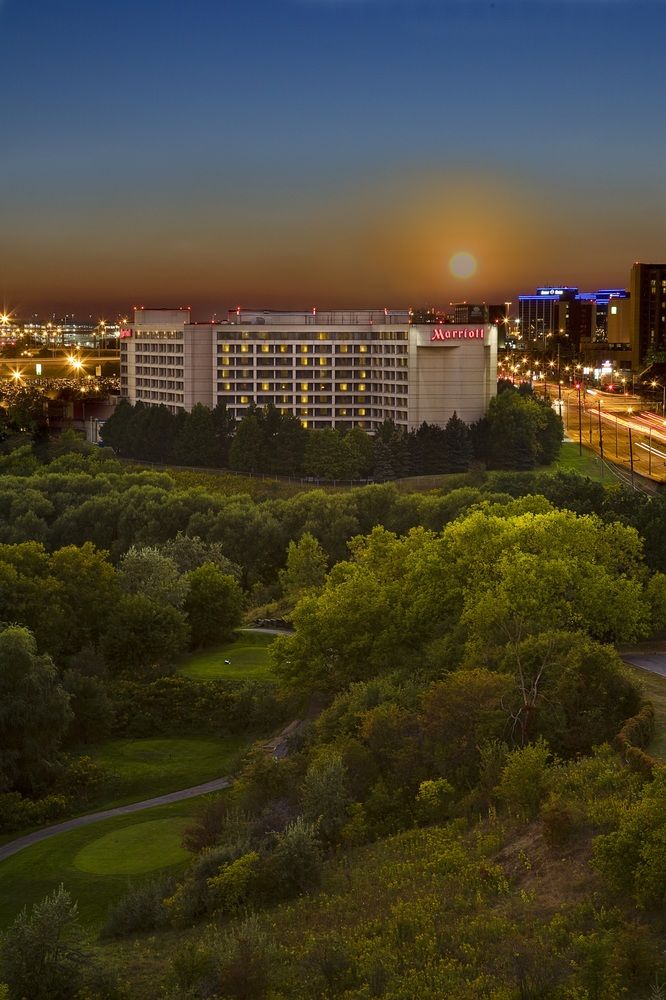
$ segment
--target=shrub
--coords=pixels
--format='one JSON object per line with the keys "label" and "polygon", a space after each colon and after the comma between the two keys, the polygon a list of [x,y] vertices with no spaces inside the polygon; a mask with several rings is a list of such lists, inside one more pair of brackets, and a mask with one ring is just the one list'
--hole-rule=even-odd
{"label": "shrub", "polygon": [[234,913],[250,903],[256,894],[261,876],[261,858],[254,850],[223,866],[218,874],[208,880],[207,885],[211,893],[212,908],[227,913]]}
{"label": "shrub", "polygon": [[70,895],[62,886],[33,906],[29,914],[25,907],[0,941],[0,976],[8,986],[11,1000],[69,1000],[99,978],[101,970],[93,957],[79,923],[77,907]]}
{"label": "shrub", "polygon": [[305,821],[302,817],[298,817],[276,839],[276,843],[270,859],[270,866],[278,893],[284,897],[311,892],[320,885],[323,861],[321,847],[315,833],[315,827]]}
{"label": "shrub", "polygon": [[163,901],[174,888],[174,878],[159,878],[131,885],[126,894],[110,906],[106,921],[101,931],[102,938],[117,938],[144,931],[153,930],[164,925],[167,919]]}
{"label": "shrub", "polygon": [[444,778],[429,780],[421,782],[416,798],[416,813],[422,823],[427,824],[441,822],[448,818],[449,814],[451,801],[454,794],[453,786]]}
{"label": "shrub", "polygon": [[498,796],[506,802],[509,807],[514,807],[529,818],[534,818],[547,791],[549,749],[544,740],[540,739],[536,743],[511,751],[508,755],[497,790]]}

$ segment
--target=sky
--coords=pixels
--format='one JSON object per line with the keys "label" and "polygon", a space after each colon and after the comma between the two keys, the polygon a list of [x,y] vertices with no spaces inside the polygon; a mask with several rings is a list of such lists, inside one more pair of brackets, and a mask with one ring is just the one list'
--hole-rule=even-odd
{"label": "sky", "polygon": [[[200,320],[231,307],[445,306],[452,301],[512,301],[538,284],[567,283],[586,289],[627,284],[633,260],[666,260],[665,0],[112,0],[0,0],[0,306],[17,311],[128,312],[132,305],[190,305]],[[456,268],[459,253],[471,254],[475,267]]]}

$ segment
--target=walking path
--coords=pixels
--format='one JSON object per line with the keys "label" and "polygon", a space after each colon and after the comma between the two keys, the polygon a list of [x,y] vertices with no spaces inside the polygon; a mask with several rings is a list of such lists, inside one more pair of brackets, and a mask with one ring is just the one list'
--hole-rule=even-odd
{"label": "walking path", "polygon": [[666,677],[666,652],[657,652],[639,651],[637,652],[631,652],[621,653],[622,659],[628,663],[664,677]]}
{"label": "walking path", "polygon": [[0,846],[0,861],[5,859],[32,845],[59,834],[107,819],[181,801],[224,789],[229,786],[231,779],[226,776],[202,784],[141,801],[84,815],[38,830]]}

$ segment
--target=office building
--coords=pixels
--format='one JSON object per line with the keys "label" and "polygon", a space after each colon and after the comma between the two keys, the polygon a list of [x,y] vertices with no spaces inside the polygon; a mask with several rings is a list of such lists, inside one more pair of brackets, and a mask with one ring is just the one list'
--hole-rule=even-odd
{"label": "office building", "polygon": [[303,311],[233,310],[224,323],[192,323],[188,309],[136,309],[134,322],[121,329],[121,395],[134,403],[163,404],[175,412],[202,403],[211,407],[222,401],[235,418],[241,418],[249,406],[273,404],[282,412],[296,415],[305,427],[348,429],[356,425],[370,431],[388,418],[411,430],[423,422],[444,425],[455,411],[467,423],[483,417],[496,388],[497,329],[493,324],[411,324],[408,311],[373,310]]}
{"label": "office building", "polygon": [[546,353],[556,350],[558,345],[567,347],[573,352],[579,351],[582,340],[591,340],[595,326],[595,297],[579,293],[575,286],[539,286],[534,294],[518,296],[520,330],[524,346]]}
{"label": "office building", "polygon": [[666,264],[652,264],[635,262],[631,270],[630,283],[632,366],[636,371],[655,359],[655,355],[666,354]]}

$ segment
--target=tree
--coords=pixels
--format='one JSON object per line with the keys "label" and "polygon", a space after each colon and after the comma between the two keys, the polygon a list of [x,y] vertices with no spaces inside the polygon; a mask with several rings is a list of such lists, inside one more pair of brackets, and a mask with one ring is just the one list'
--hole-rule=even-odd
{"label": "tree", "polygon": [[69,696],[58,682],[57,674],[50,657],[38,654],[34,637],[27,629],[13,626],[0,631],[0,791],[15,789],[22,792],[34,793],[46,787],[54,775],[57,754],[72,717]]}
{"label": "tree", "polygon": [[315,759],[306,772],[302,788],[303,814],[306,821],[312,823],[328,841],[333,841],[348,818],[348,808],[351,803],[346,770],[340,755],[332,755],[327,757]]}
{"label": "tree", "polygon": [[328,561],[326,554],[319,543],[309,532],[305,532],[298,542],[291,541],[288,548],[286,568],[279,573],[280,584],[284,595],[293,599],[297,598],[306,593],[316,590],[322,586],[325,578]]}
{"label": "tree", "polygon": [[236,421],[230,413],[223,401],[218,401],[212,412],[216,449],[216,460],[214,464],[223,467],[227,467],[229,463],[229,451],[236,427]]}
{"label": "tree", "polygon": [[443,432],[443,459],[444,471],[449,473],[464,472],[469,468],[473,455],[472,446],[469,427],[454,413],[447,422]]}
{"label": "tree", "polygon": [[225,556],[221,545],[217,542],[205,541],[197,536],[186,535],[180,530],[176,536],[158,547],[161,553],[176,564],[179,573],[186,574],[206,563],[211,563],[218,567],[225,575],[230,575],[237,579],[241,577],[241,568]]}
{"label": "tree", "polygon": [[116,673],[139,668],[164,665],[172,662],[187,648],[189,637],[188,625],[184,615],[176,608],[168,604],[160,606],[142,594],[138,594],[128,595],[120,600],[113,618],[109,622],[101,641],[103,652],[110,671]]}
{"label": "tree", "polygon": [[502,771],[500,782],[496,790],[498,796],[510,806],[514,806],[529,818],[534,818],[548,790],[550,750],[544,740],[539,739],[536,743],[511,751],[508,755],[506,764]]}
{"label": "tree", "polygon": [[204,466],[216,466],[219,455],[219,451],[216,422],[210,409],[197,402],[192,408],[182,426],[175,441],[173,453],[175,461],[185,465]]}
{"label": "tree", "polygon": [[345,463],[346,471],[345,478],[356,480],[370,476],[373,468],[373,442],[370,436],[360,427],[354,427],[345,434],[343,440],[345,452]]}
{"label": "tree", "polygon": [[186,575],[188,590],[184,605],[190,628],[192,644],[196,646],[208,646],[231,638],[235,629],[241,624],[244,598],[240,585],[233,576],[225,575],[214,563],[206,563]]}
{"label": "tree", "polygon": [[[70,895],[62,886],[33,906],[29,914],[25,907],[0,940],[0,978],[8,984],[10,1000],[69,1000],[73,997],[82,995],[87,983],[93,988],[100,972],[79,922],[77,905],[73,903]],[[104,996],[110,996],[111,991],[104,990]],[[92,992],[86,995],[100,995]]]}
{"label": "tree", "polygon": [[308,432],[305,446],[303,462],[303,471],[305,475],[330,480],[347,478],[349,453],[345,446],[345,440],[340,432],[332,428],[314,429]]}
{"label": "tree", "polygon": [[180,575],[176,563],[157,548],[132,546],[122,558],[119,565],[118,578],[122,589],[129,594],[139,594],[158,604],[167,604],[177,608],[182,607],[188,591],[187,580]]}
{"label": "tree", "polygon": [[265,444],[264,433],[257,409],[253,407],[247,411],[238,426],[229,450],[229,463],[231,468],[239,471],[252,472],[265,470]]}
{"label": "tree", "polygon": [[64,689],[70,697],[70,705],[73,715],[67,731],[67,741],[69,745],[87,744],[101,741],[110,733],[114,715],[113,706],[106,692],[106,688],[97,677],[83,674],[77,670],[71,669],[64,672],[62,683]]}

